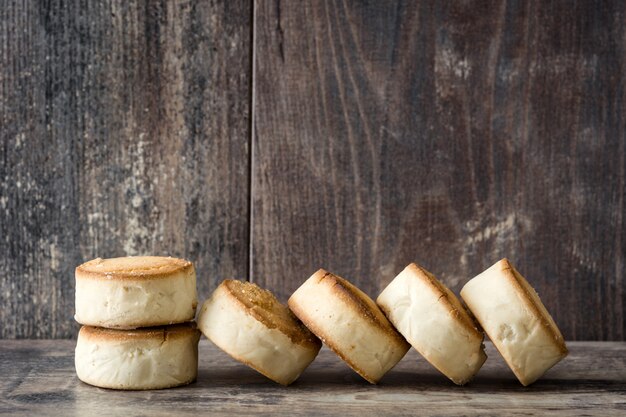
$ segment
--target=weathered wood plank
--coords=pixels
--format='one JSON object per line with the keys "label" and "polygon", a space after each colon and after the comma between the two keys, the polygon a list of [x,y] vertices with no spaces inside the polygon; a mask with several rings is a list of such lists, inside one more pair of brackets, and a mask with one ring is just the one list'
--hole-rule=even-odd
{"label": "weathered wood plank", "polygon": [[0,9],[0,139],[0,338],[47,337],[69,337],[73,335],[73,267],[89,258],[141,254],[168,254],[193,259],[198,271],[200,297],[205,298],[218,279],[228,276],[246,277],[248,265],[248,191],[251,4],[249,0],[222,2],[180,1],[140,2],[86,0],[77,5],[64,2],[2,2]]}
{"label": "weathered wood plank", "polygon": [[498,355],[491,344],[487,344],[488,360],[473,382],[463,387],[455,386],[412,351],[374,387],[359,377],[327,349],[323,349],[318,357],[295,384],[285,389],[232,359],[205,340],[201,340],[198,382],[186,387],[159,391],[125,392],[100,389],[81,383],[75,375],[73,365],[73,342],[64,340],[16,341],[0,340],[0,412],[15,415],[29,415],[47,413],[66,415],[78,414],[83,415],[193,415],[199,413],[242,415],[390,415],[515,415],[623,415],[626,410],[626,343],[574,342],[569,344],[571,355],[527,389],[520,385]]}
{"label": "weathered wood plank", "polygon": [[513,2],[290,2],[256,2],[252,198],[252,279],[286,297],[317,268],[324,267],[354,281],[373,297],[410,261],[419,261],[457,291],[467,280],[502,257],[509,257],[536,287],[568,339],[624,339],[624,291],[626,232],[624,197],[626,193],[626,56],[625,7],[623,2],[579,2],[575,3]]}
{"label": "weathered wood plank", "polygon": [[[625,5],[619,2],[579,2],[573,5],[502,1],[483,8],[476,2],[439,4],[432,2],[370,4],[331,2],[256,2],[256,61],[253,181],[252,270],[254,279],[285,297],[320,265],[355,281],[373,296],[409,261],[418,260],[455,288],[501,256],[509,256],[537,287],[569,339],[625,339],[624,315],[626,154]],[[245,277],[248,264],[248,157],[250,79],[250,1],[210,3],[196,1],[134,2],[83,0],[78,7],[54,0],[0,3],[0,337],[67,337],[73,335],[73,267],[88,257],[151,253],[190,257],[198,266],[201,298],[223,277]]]}

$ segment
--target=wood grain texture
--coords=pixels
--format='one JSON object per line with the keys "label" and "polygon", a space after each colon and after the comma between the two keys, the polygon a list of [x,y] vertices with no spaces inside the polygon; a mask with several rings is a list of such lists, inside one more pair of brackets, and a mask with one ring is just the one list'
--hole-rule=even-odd
{"label": "wood grain texture", "polygon": [[0,414],[21,415],[173,415],[272,415],[308,416],[413,415],[499,415],[503,416],[538,415],[570,416],[575,415],[620,416],[626,412],[626,344],[622,342],[570,342],[571,355],[528,388],[522,387],[501,359],[491,344],[487,344],[488,360],[473,382],[461,388],[453,384],[417,355],[413,349],[376,387],[364,381],[328,349],[322,349],[319,356],[291,387],[282,387],[234,360],[205,340],[200,343],[198,381],[188,386],[169,390],[128,392],[100,389],[81,383],[75,375],[73,360],[74,342],[64,340],[16,341],[0,340]]}
{"label": "wood grain texture", "polygon": [[624,198],[626,191],[626,54],[625,7],[623,2],[418,2],[256,1],[254,21],[255,51],[252,192],[251,278],[285,298],[320,266],[351,280],[373,297],[412,260],[421,263],[456,291],[470,278],[503,257],[508,257],[536,288],[568,339],[623,340],[626,335],[624,318],[626,230]]}
{"label": "wood grain texture", "polygon": [[466,280],[504,256],[508,257],[539,291],[567,339],[625,340],[626,210],[626,4],[616,1],[559,2],[521,1],[412,2],[256,1],[205,2],[197,0],[152,1],[84,0],[74,4],[61,1],[0,0],[0,338],[73,337],[73,268],[92,257],[131,254],[168,254],[192,259],[198,268],[201,300],[222,278],[249,276],[284,299],[320,266],[351,280],[374,297],[411,260],[426,266],[457,292]]}
{"label": "wood grain texture", "polygon": [[0,338],[47,337],[72,337],[78,327],[73,323],[74,267],[89,258],[144,254],[166,254],[188,258],[197,266],[200,298],[206,297],[220,277],[248,275],[248,190],[251,2],[244,0],[224,2],[180,1],[136,2],[83,0],[79,4],[57,1],[0,2],[0,118],[1,122],[0,177]]}

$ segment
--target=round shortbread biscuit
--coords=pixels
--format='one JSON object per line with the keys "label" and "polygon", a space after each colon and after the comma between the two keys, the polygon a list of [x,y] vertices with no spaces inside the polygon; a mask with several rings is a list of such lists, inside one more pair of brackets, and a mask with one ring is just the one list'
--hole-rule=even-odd
{"label": "round shortbread biscuit", "polygon": [[502,259],[467,283],[461,290],[461,296],[472,313],[521,383],[526,386],[534,382],[568,354],[562,334],[535,291],[507,259]]}
{"label": "round shortbread biscuit", "polygon": [[224,280],[201,308],[198,319],[198,327],[206,337],[233,358],[249,366],[274,381],[287,386],[295,381],[317,355],[321,347],[321,342],[283,305],[268,291],[260,288],[254,284],[235,280]]}
{"label": "round shortbread biscuit", "polygon": [[142,256],[106,259],[96,258],[77,267],[75,273],[76,284],[75,301],[76,311],[75,320],[84,325],[97,326],[118,329],[132,329],[142,327],[158,326],[184,322],[194,320],[197,303],[196,274],[192,263],[186,260],[168,257]]}
{"label": "round shortbread biscuit", "polygon": [[161,389],[183,385],[193,382],[197,378],[198,358],[198,343],[200,335],[194,323],[184,323],[170,326],[132,330],[117,330],[86,326],[80,328],[75,353],[75,368],[79,379],[88,384],[104,388],[127,390]]}
{"label": "round shortbread biscuit", "polygon": [[478,371],[487,358],[483,344],[483,333],[477,329],[475,324],[456,296],[430,273],[412,262],[383,290],[377,299],[377,303],[395,327],[418,352],[431,364],[455,383],[461,385],[467,383]]}
{"label": "round shortbread biscuit", "polygon": [[324,270],[320,269],[295,291],[288,301],[288,305],[298,318],[332,350],[340,357],[355,371],[369,382],[375,384],[405,355],[410,346],[406,341],[394,328],[374,302],[366,294],[344,279]]}

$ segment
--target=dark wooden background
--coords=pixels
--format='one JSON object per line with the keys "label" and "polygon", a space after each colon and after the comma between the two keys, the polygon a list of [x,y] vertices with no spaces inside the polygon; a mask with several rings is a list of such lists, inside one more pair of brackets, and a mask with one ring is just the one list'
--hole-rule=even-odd
{"label": "dark wooden background", "polygon": [[624,340],[626,225],[624,199],[626,192],[626,7],[623,1],[368,2],[322,1],[58,1],[0,1],[0,338],[69,338],[79,328],[73,321],[73,269],[90,258],[162,253],[189,258],[196,263],[202,300],[223,277],[247,278],[275,291],[283,300],[317,268],[324,267],[346,277],[374,296],[410,261],[420,262],[458,292],[464,282],[503,256],[509,257],[536,288],[568,339]]}

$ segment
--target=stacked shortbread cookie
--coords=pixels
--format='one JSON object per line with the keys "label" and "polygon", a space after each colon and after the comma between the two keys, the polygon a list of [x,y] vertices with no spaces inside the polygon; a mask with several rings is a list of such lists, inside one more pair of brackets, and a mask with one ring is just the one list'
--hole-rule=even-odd
{"label": "stacked shortbread cookie", "polygon": [[370,383],[377,383],[383,375],[399,362],[409,349],[409,345],[388,320],[372,299],[345,279],[321,269],[315,273],[298,289],[293,293],[288,302],[290,308],[322,341],[360,375]]}
{"label": "stacked shortbread cookie", "polygon": [[526,386],[534,382],[553,366],[565,357],[568,353],[563,337],[556,324],[541,301],[537,293],[521,274],[517,271],[506,258],[498,262],[471,280],[462,288],[461,295],[466,304],[495,346],[521,383]]}
{"label": "stacked shortbread cookie", "polygon": [[83,382],[100,387],[119,389],[152,389],[172,387],[187,384],[195,380],[197,375],[199,331],[193,321],[197,305],[196,274],[192,263],[186,260],[167,257],[143,256],[93,260],[76,267],[76,321],[83,325],[79,332],[75,355],[76,373]]}
{"label": "stacked shortbread cookie", "polygon": [[417,351],[436,368],[455,383],[461,385],[469,381],[478,371],[487,358],[483,348],[483,335],[455,295],[429,272],[415,264],[410,264],[388,285],[378,297],[377,302],[390,320],[398,330]]}
{"label": "stacked shortbread cookie", "polygon": [[235,359],[249,366],[278,383],[288,385],[293,382],[316,357],[321,347],[321,342],[295,316],[268,291],[260,288],[254,284],[235,280],[224,280],[202,307],[198,319],[199,329],[215,344]]}

